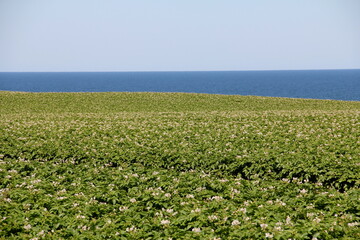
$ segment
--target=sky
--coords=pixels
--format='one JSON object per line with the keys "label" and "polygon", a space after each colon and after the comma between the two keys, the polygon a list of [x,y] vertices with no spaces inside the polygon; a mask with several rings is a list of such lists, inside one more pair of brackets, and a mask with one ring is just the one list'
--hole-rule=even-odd
{"label": "sky", "polygon": [[11,0],[0,0],[0,72],[23,71],[194,71],[249,70],[344,69],[360,68],[360,0],[181,0]]}

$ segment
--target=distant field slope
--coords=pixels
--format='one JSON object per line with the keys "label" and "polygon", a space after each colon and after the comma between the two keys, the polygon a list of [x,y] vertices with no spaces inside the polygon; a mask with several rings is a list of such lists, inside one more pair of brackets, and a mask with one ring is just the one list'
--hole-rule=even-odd
{"label": "distant field slope", "polygon": [[251,96],[226,95],[204,94],[174,93],[34,93],[12,92],[0,92],[0,113],[31,113],[35,112],[54,113],[68,112],[79,113],[122,112],[160,112],[205,111],[258,111],[281,110],[360,110],[360,102],[351,101],[317,100],[307,99],[263,97]]}
{"label": "distant field slope", "polygon": [[36,93],[0,92],[0,239],[272,239],[360,239],[360,102],[316,100],[178,93]]}

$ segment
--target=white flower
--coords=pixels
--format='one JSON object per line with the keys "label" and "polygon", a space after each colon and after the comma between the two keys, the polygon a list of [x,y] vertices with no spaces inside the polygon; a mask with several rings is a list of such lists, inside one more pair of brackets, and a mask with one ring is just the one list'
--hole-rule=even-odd
{"label": "white flower", "polygon": [[131,204],[132,203],[135,203],[137,200],[134,198],[130,199]]}
{"label": "white flower", "polygon": [[32,184],[36,184],[41,182],[43,180],[39,179],[38,179],[31,181]]}
{"label": "white flower", "polygon": [[165,193],[165,197],[171,197],[171,194],[169,193]]}
{"label": "white flower", "polygon": [[214,196],[210,198],[212,199],[210,200],[214,200],[218,201],[224,199],[220,196]]}
{"label": "white flower", "polygon": [[268,227],[268,225],[266,224],[260,224],[260,227],[263,228],[263,229]]}
{"label": "white flower", "polygon": [[128,209],[128,207],[126,206],[123,206],[119,207],[119,209],[120,211],[124,211]]}
{"label": "white flower", "polygon": [[191,194],[189,194],[185,196],[187,197],[185,198],[193,198],[195,197]]}
{"label": "white flower", "polygon": [[135,226],[133,226],[129,228],[126,228],[126,231],[129,232],[133,232],[134,231],[135,232],[137,230]]}
{"label": "white flower", "polygon": [[31,229],[32,226],[29,224],[27,225],[26,226],[25,224],[24,229],[28,230]]}
{"label": "white flower", "polygon": [[238,189],[232,188],[231,191],[236,194],[240,193],[240,191]]}
{"label": "white flower", "polygon": [[58,190],[57,194],[61,194],[66,193],[67,190],[65,189],[63,189],[59,191]]}
{"label": "white flower", "polygon": [[201,232],[201,228],[193,228],[192,231],[195,232]]}
{"label": "white flower", "polygon": [[219,218],[215,215],[210,215],[212,216],[208,216],[208,219],[211,221],[216,220]]}
{"label": "white flower", "polygon": [[246,208],[240,208],[239,211],[244,213],[245,214],[247,210]]}
{"label": "white flower", "polygon": [[161,224],[165,225],[170,224],[170,221],[168,220],[163,220],[162,219]]}
{"label": "white flower", "polygon": [[24,210],[25,209],[29,210],[31,206],[31,204],[24,204],[23,208],[24,206]]}
{"label": "white flower", "polygon": [[45,234],[44,230],[40,231],[37,235],[40,235],[41,236]]}
{"label": "white flower", "polygon": [[200,187],[196,188],[197,193],[198,192],[202,192],[200,191],[206,190],[206,187]]}
{"label": "white flower", "polygon": [[301,188],[300,193],[303,194],[307,193],[307,190],[306,189],[302,189]]}
{"label": "white flower", "polygon": [[235,221],[232,221],[231,225],[232,223],[232,227],[233,226],[239,225],[241,223],[237,220],[233,220]]}
{"label": "white flower", "polygon": [[273,235],[269,233],[265,233],[265,237],[268,238],[273,238]]}
{"label": "white flower", "polygon": [[89,229],[89,227],[88,227],[85,225],[80,228],[85,231]]}
{"label": "white flower", "polygon": [[79,193],[74,194],[74,196],[78,197],[85,196],[84,193],[81,192]]}
{"label": "white flower", "polygon": [[173,213],[173,209],[166,209],[166,212],[171,213]]}
{"label": "white flower", "polygon": [[288,215],[286,219],[286,224],[289,225],[291,224],[291,219]]}
{"label": "white flower", "polygon": [[348,226],[351,227],[357,226],[360,225],[360,223],[358,222],[351,222],[353,223],[348,223]]}
{"label": "white flower", "polygon": [[197,213],[201,212],[201,209],[197,208],[193,210],[191,210],[191,213]]}

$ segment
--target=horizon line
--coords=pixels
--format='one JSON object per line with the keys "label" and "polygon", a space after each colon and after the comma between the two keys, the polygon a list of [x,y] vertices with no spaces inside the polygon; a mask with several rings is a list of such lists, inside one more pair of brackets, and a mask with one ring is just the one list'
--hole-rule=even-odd
{"label": "horizon line", "polygon": [[313,68],[315,69],[309,68],[311,69],[259,69],[237,70],[132,70],[120,70],[100,71],[102,70],[96,71],[63,71],[0,71],[0,73],[131,73],[136,73],[157,72],[241,72],[262,71],[316,71],[337,70],[360,70],[360,68],[317,68],[319,69]]}

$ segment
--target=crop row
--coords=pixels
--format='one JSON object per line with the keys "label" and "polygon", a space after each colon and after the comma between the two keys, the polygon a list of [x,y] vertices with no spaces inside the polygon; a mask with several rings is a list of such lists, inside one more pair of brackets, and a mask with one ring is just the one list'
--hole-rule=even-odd
{"label": "crop row", "polygon": [[35,119],[25,117],[3,121],[0,140],[4,144],[1,150],[5,158],[15,159],[19,158],[42,161],[65,161],[73,159],[76,164],[92,159],[117,164],[124,162],[131,163],[138,163],[146,167],[173,169],[180,171],[193,169],[210,173],[216,173],[220,176],[232,175],[248,179],[260,177],[267,179],[297,178],[301,181],[323,184],[327,186],[333,186],[340,190],[359,186],[360,130],[359,114],[350,112],[342,113],[268,113],[259,114],[253,113],[227,113],[201,114],[197,113],[175,114],[129,114],[91,115],[84,114],[59,117],[45,116]]}
{"label": "crop row", "polygon": [[194,170],[190,171],[177,171],[144,167],[138,164],[124,164],[115,167],[109,164],[99,164],[93,161],[77,164],[70,162],[63,163],[32,161],[23,159],[12,160],[1,161],[1,174],[0,211],[0,235],[6,239],[123,239],[261,239],[269,238],[282,239],[335,239],[339,238],[356,239],[359,235],[359,207],[358,202],[360,195],[358,189],[351,189],[343,193],[331,188],[325,188],[319,184],[303,183],[297,179],[284,179],[280,181],[258,179],[250,180],[232,177],[220,178],[215,175]]}

